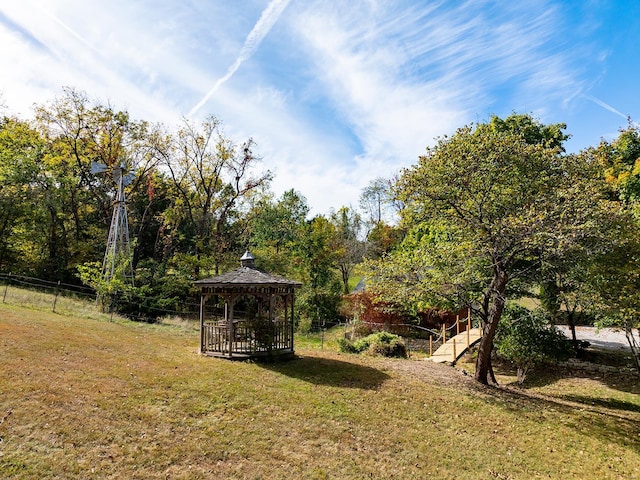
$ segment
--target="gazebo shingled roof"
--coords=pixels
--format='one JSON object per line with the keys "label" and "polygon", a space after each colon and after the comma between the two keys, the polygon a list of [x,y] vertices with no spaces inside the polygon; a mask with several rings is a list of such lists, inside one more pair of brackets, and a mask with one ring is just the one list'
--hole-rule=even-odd
{"label": "gazebo shingled roof", "polygon": [[300,286],[300,283],[281,277],[269,274],[250,267],[242,267],[217,276],[196,281],[195,284],[203,287],[208,286],[239,286],[243,285],[250,286],[264,286],[268,285],[277,286]]}
{"label": "gazebo shingled roof", "polygon": [[[254,257],[247,251],[241,259],[241,268],[213,277],[194,282],[201,290],[200,322],[201,338],[200,352],[207,355],[239,358],[283,354],[293,354],[294,293],[301,283],[257,270],[254,266]],[[241,320],[234,318],[234,306],[237,300],[245,296],[252,296],[258,299],[258,318]],[[205,302],[212,296],[221,296],[225,303],[225,311],[224,320],[213,322],[205,320]],[[276,319],[275,310],[278,297],[284,301],[284,319]],[[265,304],[268,304],[268,316],[264,316]]]}

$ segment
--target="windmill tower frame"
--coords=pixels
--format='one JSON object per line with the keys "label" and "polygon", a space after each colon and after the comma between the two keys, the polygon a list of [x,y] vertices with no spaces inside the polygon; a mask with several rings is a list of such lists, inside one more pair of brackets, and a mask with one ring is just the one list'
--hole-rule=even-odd
{"label": "windmill tower frame", "polygon": [[[102,279],[109,282],[121,273],[126,281],[134,282],[128,219],[124,187],[128,185],[132,179],[132,174],[125,175],[126,165],[122,163],[113,169],[113,175],[117,185],[117,190],[102,268]],[[92,165],[92,173],[102,173],[106,172],[108,167],[106,165],[95,162]],[[121,272],[118,270],[123,267]]]}

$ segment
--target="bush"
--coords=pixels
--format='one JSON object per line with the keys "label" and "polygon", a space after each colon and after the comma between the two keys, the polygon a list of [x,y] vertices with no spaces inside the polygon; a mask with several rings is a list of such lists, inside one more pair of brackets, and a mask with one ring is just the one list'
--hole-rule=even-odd
{"label": "bush", "polygon": [[390,357],[394,357],[407,358],[407,353],[406,346],[401,338],[397,335],[386,332],[377,332],[352,342],[343,337],[338,342],[340,351],[346,353],[360,353],[365,352],[370,355]]}
{"label": "bush", "polygon": [[531,311],[519,306],[510,306],[505,310],[501,319],[495,341],[495,350],[498,356],[516,365],[518,383],[523,383],[529,370],[540,363],[569,358],[571,351],[570,345],[563,333],[556,329],[548,315],[542,310]]}
{"label": "bush", "polygon": [[346,338],[339,338],[337,342],[339,347],[339,351],[345,353],[361,353],[356,350],[356,349],[353,343]]}

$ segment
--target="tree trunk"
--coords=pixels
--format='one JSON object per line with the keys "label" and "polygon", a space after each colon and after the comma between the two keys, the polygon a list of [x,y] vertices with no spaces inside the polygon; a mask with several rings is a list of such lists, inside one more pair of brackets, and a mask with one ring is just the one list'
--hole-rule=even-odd
{"label": "tree trunk", "polygon": [[579,358],[583,356],[583,352],[578,342],[576,333],[575,314],[575,308],[568,311],[567,318],[566,316],[567,322],[567,326],[568,324],[571,334],[571,343],[575,353],[576,357]]}
{"label": "tree trunk", "polygon": [[340,267],[342,279],[343,287],[343,293],[346,295],[350,294],[349,289],[349,271],[345,266],[341,265]]}
{"label": "tree trunk", "polygon": [[[640,346],[636,340],[633,332],[633,328],[628,325],[625,329],[625,333],[633,355],[635,365],[638,372],[640,375]],[[640,329],[638,329],[639,338],[640,336]]]}
{"label": "tree trunk", "polygon": [[574,315],[571,311],[567,317],[567,322],[570,329],[571,335],[571,339],[575,347],[576,345],[577,347],[576,325],[575,324]]}
{"label": "tree trunk", "polygon": [[483,327],[483,335],[480,342],[476,364],[476,370],[474,378],[482,384],[488,385],[490,377],[495,384],[495,378],[492,373],[491,368],[491,355],[495,336],[498,324],[505,306],[505,299],[504,294],[508,280],[507,272],[498,265],[494,268],[494,275],[489,290],[489,306],[487,320]]}

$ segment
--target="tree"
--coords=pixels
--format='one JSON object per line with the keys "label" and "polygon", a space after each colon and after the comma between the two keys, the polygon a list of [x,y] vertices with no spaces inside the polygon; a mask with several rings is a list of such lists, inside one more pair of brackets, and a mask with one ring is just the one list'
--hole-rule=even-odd
{"label": "tree", "polygon": [[388,206],[392,199],[391,190],[391,182],[381,177],[377,177],[368,184],[362,191],[360,198],[360,206],[367,216],[366,221],[373,225],[383,222]]}
{"label": "tree", "polygon": [[45,150],[46,140],[26,122],[13,118],[6,117],[0,121],[0,270],[10,266],[27,270],[31,252],[38,249],[30,247],[37,243],[31,219],[36,217],[36,212],[39,207],[37,182]]}
{"label": "tree", "polygon": [[536,119],[527,114],[520,114],[514,113],[504,119],[494,115],[492,115],[487,127],[492,131],[506,133],[514,133],[519,134],[526,143],[532,145],[539,145],[564,152],[564,142],[570,138],[570,135],[565,133],[566,125],[564,123],[544,125]]}
{"label": "tree", "polygon": [[249,214],[249,243],[256,252],[261,264],[269,271],[286,276],[293,275],[293,265],[291,260],[294,255],[295,246],[299,241],[306,225],[309,209],[306,199],[298,192],[292,189],[284,192],[280,198],[274,201],[271,195],[263,195],[256,200]]}
{"label": "tree", "polygon": [[623,202],[637,214],[638,205],[640,205],[640,128],[629,122],[628,127],[620,131],[618,137],[611,142],[602,141],[598,147],[589,151],[600,165],[606,180],[611,187],[613,196]]}
{"label": "tree", "polygon": [[621,209],[627,216],[611,230],[609,250],[594,258],[589,271],[588,294],[592,298],[597,316],[597,324],[601,327],[613,327],[624,331],[634,357],[636,368],[640,374],[640,291],[640,129],[629,121],[628,127],[620,131],[619,136],[611,142],[602,141],[598,147],[587,152],[601,168],[605,179],[610,188],[610,197],[619,203]]}
{"label": "tree", "polygon": [[336,263],[341,275],[343,286],[343,294],[349,294],[349,280],[353,271],[355,266],[361,262],[364,258],[366,245],[359,237],[361,228],[361,220],[359,214],[352,209],[347,207],[342,207],[336,212],[332,212],[330,219],[335,228],[336,234],[335,242],[336,256]]}
{"label": "tree", "polygon": [[438,234],[421,253],[424,259],[420,264],[423,268],[412,273],[432,296],[471,306],[482,320],[483,332],[476,364],[475,379],[486,385],[492,379],[491,356],[495,334],[509,293],[508,286],[517,287],[519,282],[531,282],[543,260],[568,250],[576,244],[594,236],[598,220],[612,213],[613,208],[603,200],[603,188],[595,168],[585,160],[585,156],[562,155],[560,149],[543,144],[532,144],[519,132],[497,130],[485,124],[474,128],[468,126],[458,130],[454,136],[442,139],[421,158],[416,166],[404,172],[398,184],[399,197],[405,204],[401,221],[406,225],[421,225]]}
{"label": "tree", "polygon": [[640,270],[638,266],[640,261],[640,232],[636,229],[633,234],[628,236],[622,241],[618,241],[611,252],[594,265],[590,272],[590,283],[592,296],[597,315],[596,325],[601,328],[610,327],[624,331],[632,353],[637,371],[640,375]]}
{"label": "tree", "polygon": [[269,172],[256,176],[252,176],[252,169],[257,160],[252,151],[253,141],[249,140],[239,147],[221,132],[219,119],[208,117],[199,128],[186,119],[169,151],[165,152],[165,164],[169,171],[175,194],[175,201],[165,215],[167,225],[173,230],[176,240],[183,243],[182,247],[193,257],[193,276],[198,279],[202,266],[212,266],[214,274],[219,273],[224,253],[229,250],[233,236],[229,234],[232,221],[240,201],[253,191],[267,184],[272,177]]}
{"label": "tree", "polygon": [[311,322],[310,328],[319,328],[328,323],[337,321],[338,309],[341,299],[341,283],[337,276],[335,268],[337,257],[334,241],[336,237],[335,226],[324,216],[318,215],[306,223],[301,235],[295,247],[295,257],[294,261],[297,267],[297,277],[303,284],[297,297],[300,313]]}
{"label": "tree", "polygon": [[156,143],[162,140],[158,127],[151,127],[147,122],[131,120],[128,113],[89,100],[85,94],[74,89],[66,88],[62,96],[47,104],[36,107],[35,125],[43,137],[47,139],[46,153],[41,162],[42,174],[39,181],[43,197],[42,205],[47,210],[40,220],[47,226],[45,235],[48,254],[44,269],[68,275],[75,270],[75,265],[88,261],[94,261],[98,255],[102,255],[111,217],[113,194],[116,186],[112,174],[96,175],[92,173],[92,163],[97,162],[107,166],[110,171],[124,164],[127,171],[135,175],[133,182],[127,188],[128,198],[146,190],[147,179],[160,160]]}

